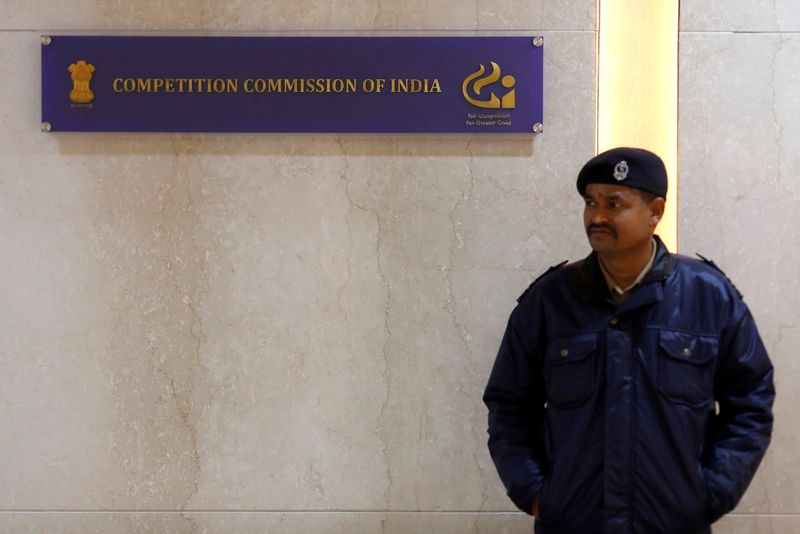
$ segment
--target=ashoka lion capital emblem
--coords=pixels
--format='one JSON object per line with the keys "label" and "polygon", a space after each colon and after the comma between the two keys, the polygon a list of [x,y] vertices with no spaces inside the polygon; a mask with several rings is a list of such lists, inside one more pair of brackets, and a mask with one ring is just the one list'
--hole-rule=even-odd
{"label": "ashoka lion capital emblem", "polygon": [[71,74],[71,78],[73,82],[73,87],[69,95],[71,102],[78,104],[87,104],[92,102],[94,95],[90,87],[90,83],[92,78],[95,67],[83,60],[80,60],[75,63],[69,65],[68,69]]}

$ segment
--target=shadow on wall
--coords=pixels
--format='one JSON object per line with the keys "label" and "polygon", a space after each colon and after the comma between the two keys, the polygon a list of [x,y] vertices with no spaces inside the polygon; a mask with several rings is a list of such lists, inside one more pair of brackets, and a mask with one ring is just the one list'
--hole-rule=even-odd
{"label": "shadow on wall", "polygon": [[185,154],[241,156],[259,155],[294,156],[341,156],[344,144],[348,156],[377,156],[444,157],[469,155],[492,157],[520,157],[525,158],[533,156],[536,136],[531,134],[507,134],[486,136],[441,134],[207,134],[163,133],[62,133],[45,134],[56,136],[59,153],[63,155],[156,155]]}

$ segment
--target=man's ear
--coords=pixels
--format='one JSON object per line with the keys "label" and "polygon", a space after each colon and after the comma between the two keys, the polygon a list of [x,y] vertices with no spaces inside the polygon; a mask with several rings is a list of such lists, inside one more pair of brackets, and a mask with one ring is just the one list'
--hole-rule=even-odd
{"label": "man's ear", "polygon": [[661,197],[657,197],[649,203],[648,208],[650,212],[650,222],[653,228],[655,228],[661,219],[664,213],[665,207],[665,199]]}

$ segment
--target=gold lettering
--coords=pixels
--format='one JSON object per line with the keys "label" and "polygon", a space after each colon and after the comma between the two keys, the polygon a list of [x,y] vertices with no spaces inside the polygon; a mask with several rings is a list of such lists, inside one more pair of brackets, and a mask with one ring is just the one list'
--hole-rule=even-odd
{"label": "gold lettering", "polygon": [[390,79],[390,86],[391,92],[414,93],[431,93],[435,92],[440,93],[442,92],[439,80],[437,79],[419,79],[415,78],[405,79],[394,79]]}
{"label": "gold lettering", "polygon": [[287,92],[297,92],[297,79],[283,79],[284,90]]}
{"label": "gold lettering", "polygon": [[[387,83],[387,79],[373,79],[369,78],[361,80],[346,78],[249,78],[240,80],[236,78],[117,78],[112,81],[113,92],[121,93],[239,93],[240,81],[244,93],[357,93],[360,87],[364,92],[380,92]],[[437,80],[429,88],[428,80],[414,79],[390,79],[392,92],[427,92],[440,91]]]}

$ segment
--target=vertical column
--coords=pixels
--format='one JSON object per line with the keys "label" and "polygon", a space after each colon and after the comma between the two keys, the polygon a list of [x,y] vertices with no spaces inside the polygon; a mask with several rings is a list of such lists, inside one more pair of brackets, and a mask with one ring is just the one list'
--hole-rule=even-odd
{"label": "vertical column", "polygon": [[677,147],[678,41],[679,0],[599,0],[598,85],[598,152],[617,146],[636,146],[648,149],[660,155],[665,163],[669,178],[669,188],[666,213],[657,231],[671,251],[677,249]]}

